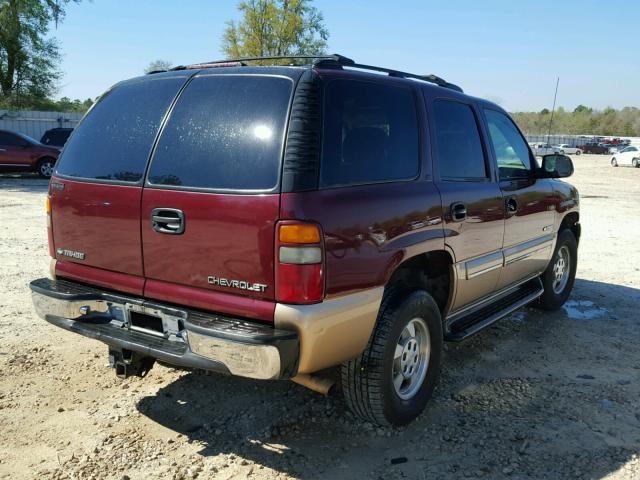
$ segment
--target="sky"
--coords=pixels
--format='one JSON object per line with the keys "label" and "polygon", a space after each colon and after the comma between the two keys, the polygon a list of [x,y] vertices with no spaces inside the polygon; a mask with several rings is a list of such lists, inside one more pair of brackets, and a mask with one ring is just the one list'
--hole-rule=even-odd
{"label": "sky", "polygon": [[[328,52],[341,54],[363,63],[423,74],[433,73],[461,86],[467,93],[492,100],[510,111],[536,111],[551,107],[557,76],[560,80],[557,104],[571,110],[580,104],[596,108],[633,106],[640,107],[640,34],[635,26],[640,15],[640,2],[625,0],[594,1],[590,0],[448,0],[444,1],[412,0],[316,0],[315,5],[322,13],[330,34]],[[96,97],[117,81],[140,75],[150,62],[157,59],[167,60],[176,65],[222,59],[221,38],[227,21],[240,19],[236,0],[85,0],[68,6],[66,19],[50,32],[59,42],[63,56],[60,68],[64,73],[57,96],[83,99]]]}

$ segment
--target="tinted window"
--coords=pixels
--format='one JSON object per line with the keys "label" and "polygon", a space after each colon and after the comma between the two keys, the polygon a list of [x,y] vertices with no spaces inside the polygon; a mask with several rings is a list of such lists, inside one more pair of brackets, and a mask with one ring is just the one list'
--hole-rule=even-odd
{"label": "tinted window", "polygon": [[75,133],[66,146],[57,166],[57,173],[62,175],[92,179],[137,182],[142,178],[153,142],[165,113],[182,85],[185,81],[185,77],[160,77],[154,78],[147,77],[143,80],[123,84],[106,93],[91,110],[77,128]]}
{"label": "tinted window", "polygon": [[161,136],[150,168],[149,181],[154,184],[214,189],[253,190],[269,190],[277,185],[284,133],[292,87],[290,79],[263,76],[212,75],[194,78],[177,103]]}
{"label": "tinted window", "polygon": [[434,104],[435,130],[439,172],[442,179],[456,180],[483,179],[487,178],[485,159],[475,116],[470,106],[459,102],[442,100],[436,100]]}
{"label": "tinted window", "polygon": [[343,80],[329,82],[325,90],[323,139],[320,184],[325,187],[352,184],[364,184],[385,181],[414,179],[419,169],[419,138],[417,114],[413,92],[408,89],[372,83]]}
{"label": "tinted window", "polygon": [[485,110],[489,134],[495,153],[498,166],[499,174],[500,179],[518,178],[527,177],[531,169],[531,161],[530,152],[526,142],[511,119],[504,114],[493,110]]}
{"label": "tinted window", "polygon": [[23,141],[18,137],[12,134],[3,132],[0,132],[0,145],[9,146],[16,146],[20,145],[25,142]]}

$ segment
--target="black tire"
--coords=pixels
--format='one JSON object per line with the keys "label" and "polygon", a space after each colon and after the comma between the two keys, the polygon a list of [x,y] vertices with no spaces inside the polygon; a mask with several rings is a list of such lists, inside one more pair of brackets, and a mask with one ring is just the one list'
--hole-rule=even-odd
{"label": "black tire", "polygon": [[[578,259],[577,254],[577,243],[574,235],[570,230],[566,229],[559,232],[554,252],[551,260],[545,272],[540,276],[544,287],[544,294],[539,298],[537,306],[546,310],[557,310],[566,302],[572,290],[574,284]],[[559,252],[565,247],[569,255],[569,260],[568,277],[562,289],[558,291],[554,290],[554,285],[556,281],[556,276],[555,271],[556,263],[559,258]]]}
{"label": "black tire", "polygon": [[[341,370],[343,395],[348,406],[354,414],[373,423],[383,426],[407,424],[414,419],[423,411],[439,380],[443,344],[442,323],[439,309],[432,297],[425,291],[420,290],[405,294],[391,291],[385,294],[380,308],[376,325],[368,344],[361,356],[353,360],[343,363]],[[405,327],[415,319],[422,319],[427,328],[430,346],[426,371],[421,384],[416,382],[416,393],[410,398],[402,400],[392,382],[396,347]]]}
{"label": "black tire", "polygon": [[576,154],[575,152],[576,155],[581,155],[581,150],[576,150]]}
{"label": "black tire", "polygon": [[618,167],[618,165],[617,161],[615,157],[613,157],[611,161],[611,165],[614,167]]}
{"label": "black tire", "polygon": [[632,163],[633,167],[638,168],[640,167],[640,159],[633,158]]}
{"label": "black tire", "polygon": [[55,165],[56,160],[50,157],[46,157],[39,160],[37,164],[37,172],[40,177],[45,178],[50,178],[53,172],[53,169]]}

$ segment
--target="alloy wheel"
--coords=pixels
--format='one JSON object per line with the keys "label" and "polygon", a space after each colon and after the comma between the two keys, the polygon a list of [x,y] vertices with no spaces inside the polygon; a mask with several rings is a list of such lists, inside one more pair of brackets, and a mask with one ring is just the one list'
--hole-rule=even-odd
{"label": "alloy wheel", "polygon": [[40,164],[39,169],[40,174],[44,177],[48,178],[52,176],[54,167],[54,163],[49,161],[45,161]]}
{"label": "alloy wheel", "polygon": [[554,278],[553,281],[553,289],[554,293],[558,294],[562,293],[568,282],[570,269],[570,253],[567,246],[563,245],[557,252],[555,261],[553,267]]}
{"label": "alloy wheel", "polygon": [[406,401],[416,395],[423,383],[428,369],[431,346],[431,342],[429,330],[423,318],[413,318],[406,324],[399,337],[395,348],[392,375],[393,386],[398,396]]}

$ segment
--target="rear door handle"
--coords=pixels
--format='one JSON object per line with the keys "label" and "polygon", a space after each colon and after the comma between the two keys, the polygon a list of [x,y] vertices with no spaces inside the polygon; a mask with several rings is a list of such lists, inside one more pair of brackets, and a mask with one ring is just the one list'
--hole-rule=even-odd
{"label": "rear door handle", "polygon": [[464,221],[467,217],[467,208],[465,204],[461,202],[456,202],[451,205],[450,209],[452,220],[455,222],[459,222]]}
{"label": "rear door handle", "polygon": [[506,212],[508,216],[511,216],[516,214],[518,209],[518,203],[515,197],[508,197],[505,202],[506,208]]}
{"label": "rear door handle", "polygon": [[184,212],[178,209],[168,208],[156,208],[151,211],[151,224],[153,229],[159,233],[177,235],[184,233],[185,229],[185,217]]}

